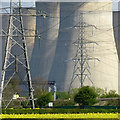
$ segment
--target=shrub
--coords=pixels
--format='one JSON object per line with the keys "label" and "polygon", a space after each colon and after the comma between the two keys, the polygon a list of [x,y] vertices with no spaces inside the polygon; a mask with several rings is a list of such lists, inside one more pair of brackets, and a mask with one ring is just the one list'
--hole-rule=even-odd
{"label": "shrub", "polygon": [[69,95],[70,99],[73,99],[74,100],[75,95],[79,92],[79,88],[73,88],[69,91]]}
{"label": "shrub", "polygon": [[105,90],[101,88],[93,87],[94,86],[90,87],[94,90],[97,95],[98,98],[101,98],[99,97],[103,95],[104,93],[105,95]]}
{"label": "shrub", "polygon": [[37,99],[37,105],[40,107],[47,105],[49,102],[53,101],[53,97],[51,93],[46,93],[48,94],[44,94]]}
{"label": "shrub", "polygon": [[68,99],[69,97],[67,92],[57,92],[56,94],[56,98],[59,99]]}
{"label": "shrub", "polygon": [[106,104],[108,106],[119,106],[120,100],[108,100]]}
{"label": "shrub", "polygon": [[101,98],[109,98],[116,97],[120,97],[120,95],[117,94],[115,90],[110,90],[109,92],[102,95],[101,94]]}
{"label": "shrub", "polygon": [[92,105],[97,102],[96,99],[97,95],[94,90],[90,87],[89,86],[86,86],[82,87],[76,95],[75,94],[74,101],[80,105]]}
{"label": "shrub", "polygon": [[64,100],[59,99],[55,101],[54,102],[54,107],[59,106],[73,106],[75,104],[74,101]]}

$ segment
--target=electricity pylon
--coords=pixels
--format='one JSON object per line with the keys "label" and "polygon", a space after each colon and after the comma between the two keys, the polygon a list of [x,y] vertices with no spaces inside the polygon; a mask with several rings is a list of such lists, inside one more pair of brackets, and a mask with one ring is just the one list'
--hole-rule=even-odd
{"label": "electricity pylon", "polygon": [[[34,97],[33,92],[34,90],[32,86],[31,76],[29,63],[28,58],[27,48],[26,43],[26,37],[36,37],[34,36],[28,35],[26,36],[24,27],[23,25],[23,13],[21,4],[21,0],[17,3],[16,4],[12,2],[12,0],[10,2],[10,13],[8,13],[9,17],[9,21],[8,32],[4,32],[6,31],[2,30],[2,37],[7,37],[5,51],[4,59],[3,63],[2,74],[1,80],[0,95],[0,109],[2,106],[3,96],[4,90],[7,86],[13,77],[17,75],[20,79],[25,80],[27,81],[28,93],[30,102],[31,108],[35,108],[34,101]],[[44,16],[43,14],[39,14],[40,16]],[[24,14],[25,15],[30,15],[32,14]],[[32,15],[36,17],[36,13],[35,15]],[[18,7],[17,5],[18,3]],[[6,106],[8,106],[7,104]],[[38,38],[38,35],[37,36]]]}
{"label": "electricity pylon", "polygon": [[90,70],[90,66],[88,61],[91,60],[95,59],[99,60],[100,59],[90,57],[88,54],[87,45],[92,43],[95,44],[93,43],[97,44],[96,42],[92,41],[86,39],[85,37],[87,33],[86,34],[86,28],[87,29],[90,31],[87,31],[87,32],[91,32],[91,33],[94,31],[91,31],[93,29],[90,30],[87,28],[97,28],[93,25],[90,25],[84,22],[84,13],[80,13],[79,18],[79,22],[73,27],[78,30],[78,39],[73,43],[76,47],[77,50],[76,51],[74,58],[72,60],[74,64],[72,78],[70,84],[69,91],[69,93],[72,88],[72,84],[77,81],[79,81],[80,82],[79,87],[82,87],[84,84],[84,82],[87,78],[92,84],[92,85],[94,84],[92,80],[91,79],[90,74],[91,76]]}

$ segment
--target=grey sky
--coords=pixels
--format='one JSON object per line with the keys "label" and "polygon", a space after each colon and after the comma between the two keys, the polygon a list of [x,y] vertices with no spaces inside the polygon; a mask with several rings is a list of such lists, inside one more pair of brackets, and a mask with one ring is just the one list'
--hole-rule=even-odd
{"label": "grey sky", "polygon": [[113,11],[118,11],[118,2],[113,2]]}
{"label": "grey sky", "polygon": [[[51,2],[57,2],[57,1],[61,1],[61,0],[21,0],[23,2],[22,5],[23,7],[34,7],[35,6],[35,1],[40,1],[41,3],[42,1],[46,1],[46,2],[49,1],[50,2],[51,1]],[[113,1],[113,11],[118,11],[118,3],[120,0],[112,0]],[[2,2],[2,7],[4,6],[4,7],[8,7],[9,5],[8,3],[10,0],[0,0],[0,4]],[[77,1],[82,2],[84,1],[84,2],[87,1],[88,2],[89,1],[89,2],[92,2],[92,1],[100,1],[100,2],[110,1],[110,0],[76,0],[76,3]],[[68,1],[68,0],[62,0],[62,1]],[[73,0],[69,0],[70,1],[72,2]],[[14,0],[14,1],[18,1],[18,0]],[[75,0],[74,0],[75,1]]]}

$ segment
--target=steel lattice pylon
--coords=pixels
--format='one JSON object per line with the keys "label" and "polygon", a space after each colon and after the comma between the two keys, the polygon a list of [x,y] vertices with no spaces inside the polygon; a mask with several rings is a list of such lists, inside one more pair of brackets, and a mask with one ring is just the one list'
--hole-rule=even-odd
{"label": "steel lattice pylon", "polygon": [[[81,12],[79,15],[79,22],[73,27],[76,28],[78,31],[78,39],[73,43],[75,47],[76,45],[76,52],[74,58],[72,60],[74,64],[72,78],[70,84],[69,91],[69,93],[72,88],[72,84],[78,80],[79,80],[80,84],[79,87],[83,87],[84,83],[84,82],[88,77],[88,79],[92,84],[92,85],[94,84],[93,81],[92,81],[90,76],[91,74],[89,68],[90,70],[90,66],[88,61],[91,60],[95,59],[99,60],[100,59],[90,57],[88,54],[87,45],[92,43],[95,44],[93,43],[97,44],[96,42],[88,40],[85,37],[86,33],[86,29],[91,27],[92,28],[97,28],[93,25],[90,25],[84,22],[84,13]],[[88,31],[92,33],[94,31]]]}
{"label": "steel lattice pylon", "polygon": [[16,8],[11,0],[10,2],[10,6],[9,23],[8,32],[6,36],[7,36],[6,46],[5,51],[5,55],[3,63],[2,74],[1,82],[0,97],[0,109],[2,105],[3,92],[5,88],[13,77],[16,75],[23,80],[23,79],[27,81],[28,91],[29,98],[31,106],[31,108],[35,108],[34,101],[33,91],[34,91],[32,86],[30,70],[28,58],[26,42],[24,30],[23,24],[21,4],[21,0],[19,0],[18,7]]}

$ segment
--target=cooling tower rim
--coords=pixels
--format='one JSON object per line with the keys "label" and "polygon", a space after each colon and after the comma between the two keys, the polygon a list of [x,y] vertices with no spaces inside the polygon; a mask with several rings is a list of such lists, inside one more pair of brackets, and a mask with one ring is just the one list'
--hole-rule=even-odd
{"label": "cooling tower rim", "polygon": [[[39,1],[37,0],[34,2],[41,2],[52,3],[56,2],[59,3],[63,2],[63,3],[67,2],[65,3],[69,2],[73,2],[72,0],[56,0],[58,1],[54,0],[50,0],[52,1],[47,0],[43,0]],[[80,2],[88,3],[89,2],[112,2],[112,0],[103,0],[105,1],[99,0],[85,0],[87,1],[83,0],[75,0],[73,1],[77,3]]]}
{"label": "cooling tower rim", "polygon": [[120,13],[120,11],[111,11],[114,13]]}

